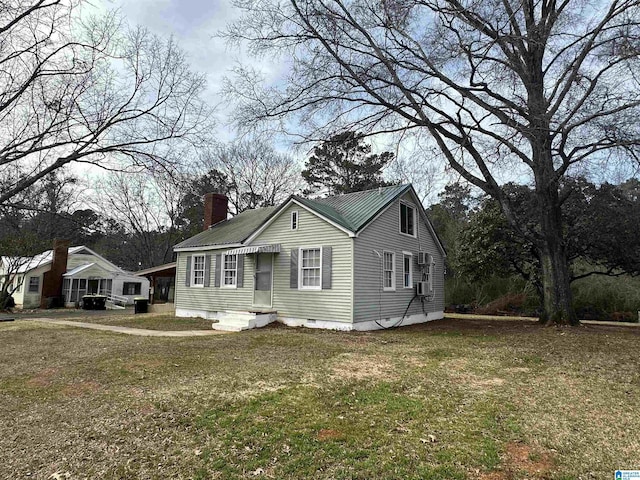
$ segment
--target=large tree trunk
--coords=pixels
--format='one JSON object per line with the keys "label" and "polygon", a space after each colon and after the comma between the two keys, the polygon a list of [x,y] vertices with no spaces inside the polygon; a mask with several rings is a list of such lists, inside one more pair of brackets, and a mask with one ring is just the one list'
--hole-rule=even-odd
{"label": "large tree trunk", "polygon": [[[539,237],[535,243],[540,255],[543,302],[543,311],[539,319],[544,323],[569,324],[574,325],[579,323],[573,309],[570,285],[570,274],[563,235],[562,214],[562,206],[558,191],[558,177],[554,168],[551,131],[544,88],[543,49],[541,40],[537,45],[533,45],[528,60],[529,67],[527,80],[528,104],[530,115],[530,138],[532,150],[533,171],[535,180],[535,191],[539,212]],[[533,16],[533,9],[528,13]]]}
{"label": "large tree trunk", "polygon": [[572,295],[570,287],[570,273],[563,236],[561,208],[556,189],[549,189],[537,190],[538,204],[540,211],[541,238],[538,247],[541,265],[541,279],[543,294],[543,311],[540,317],[540,321],[546,324],[559,324],[578,325],[579,323],[572,304]]}
{"label": "large tree trunk", "polygon": [[579,325],[572,303],[572,296],[570,286],[570,275],[564,247],[558,244],[555,239],[548,238],[545,245],[540,253],[541,259],[541,278],[543,289],[543,311],[540,317],[540,321],[546,324],[554,323],[575,325]]}

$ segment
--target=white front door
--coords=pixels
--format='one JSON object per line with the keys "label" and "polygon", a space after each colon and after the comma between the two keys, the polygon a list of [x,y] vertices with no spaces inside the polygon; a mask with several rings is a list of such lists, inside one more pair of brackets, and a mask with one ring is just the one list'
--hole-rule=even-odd
{"label": "white front door", "polygon": [[255,255],[254,293],[254,299],[253,303],[255,306],[268,307],[272,306],[271,296],[272,290],[273,253],[259,253]]}

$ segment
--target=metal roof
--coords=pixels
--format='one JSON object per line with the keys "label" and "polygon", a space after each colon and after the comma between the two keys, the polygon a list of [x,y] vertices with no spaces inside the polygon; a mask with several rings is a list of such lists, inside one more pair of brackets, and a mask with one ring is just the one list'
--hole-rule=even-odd
{"label": "metal roof", "polygon": [[[0,266],[3,269],[16,269],[11,266],[17,266],[16,273],[21,274],[40,267],[50,264],[53,259],[53,250],[48,250],[32,257],[1,257],[0,259],[2,262]],[[105,262],[111,265],[119,272],[125,272],[123,270],[89,248],[83,245],[69,247],[68,252],[69,256],[76,254],[86,254],[95,256],[101,259]]]}
{"label": "metal roof", "polygon": [[249,236],[276,211],[276,207],[265,207],[257,209],[248,210],[237,215],[229,219],[216,223],[208,229],[176,245],[175,249],[222,245],[237,244],[241,243]]}
{"label": "metal roof", "polygon": [[379,213],[398,197],[411,189],[410,183],[403,185],[397,185],[370,190],[311,200],[296,196],[296,200],[353,232],[356,233],[370,222]]}
{"label": "metal roof", "polygon": [[[273,218],[293,200],[298,202],[326,219],[355,234],[364,228],[380,213],[399,197],[413,189],[412,184],[403,184],[317,199],[309,199],[293,195],[277,207],[267,207],[246,211],[230,219],[221,222],[175,246],[176,250],[211,246],[211,247],[228,245],[243,248],[243,244],[249,237],[260,229],[268,226],[268,221]],[[445,250],[421,207],[420,211],[442,252],[446,255]]]}

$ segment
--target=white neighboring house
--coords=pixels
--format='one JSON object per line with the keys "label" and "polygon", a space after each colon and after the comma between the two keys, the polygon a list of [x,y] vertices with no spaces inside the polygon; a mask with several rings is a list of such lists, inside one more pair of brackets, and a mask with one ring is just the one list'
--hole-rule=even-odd
{"label": "white neighboring house", "polygon": [[[143,277],[136,276],[118,267],[86,246],[69,247],[67,260],[66,271],[63,275],[62,293],[66,307],[78,306],[84,294],[98,294],[116,298],[121,297],[123,303],[132,304],[135,297],[148,297],[149,289],[149,281]],[[35,308],[40,307],[44,273],[50,270],[53,258],[53,250],[49,250],[16,264],[15,259],[3,258],[0,264],[0,280],[7,276],[7,266],[14,260],[13,265],[20,264],[15,272],[9,272],[16,275],[10,280],[17,287],[12,295],[18,308]]]}

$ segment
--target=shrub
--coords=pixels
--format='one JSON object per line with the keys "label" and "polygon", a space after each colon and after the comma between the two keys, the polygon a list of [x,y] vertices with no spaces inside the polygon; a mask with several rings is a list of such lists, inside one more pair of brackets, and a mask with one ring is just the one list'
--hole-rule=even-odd
{"label": "shrub", "polygon": [[7,294],[0,294],[0,310],[6,309],[10,309],[14,308],[16,304],[14,299],[11,295]]}

